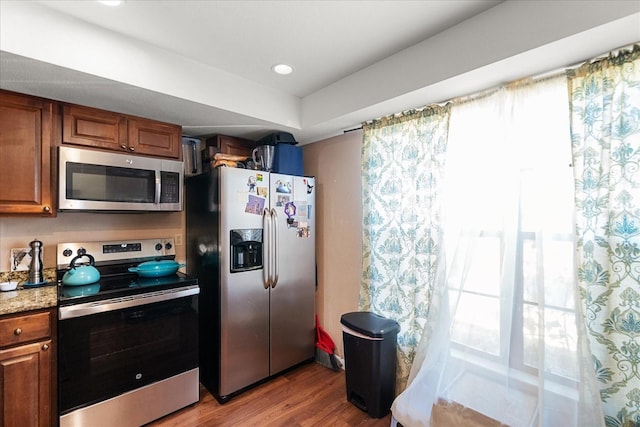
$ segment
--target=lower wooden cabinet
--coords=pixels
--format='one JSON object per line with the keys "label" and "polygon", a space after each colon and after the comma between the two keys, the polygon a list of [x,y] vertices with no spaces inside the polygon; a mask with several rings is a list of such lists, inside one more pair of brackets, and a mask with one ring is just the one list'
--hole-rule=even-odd
{"label": "lower wooden cabinet", "polygon": [[0,427],[48,427],[57,424],[56,390],[55,389],[56,373],[55,340],[55,310],[44,310],[0,317],[0,375]]}

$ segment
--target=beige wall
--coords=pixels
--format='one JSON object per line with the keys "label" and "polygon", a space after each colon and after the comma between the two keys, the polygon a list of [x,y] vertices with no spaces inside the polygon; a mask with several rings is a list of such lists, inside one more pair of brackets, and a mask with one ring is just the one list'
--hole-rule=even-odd
{"label": "beige wall", "polygon": [[[181,233],[184,241],[184,217],[182,213],[103,214],[93,213],[80,213],[60,212],[56,218],[0,217],[0,272],[10,271],[10,249],[28,247],[29,242],[36,238],[42,241],[44,246],[43,264],[45,268],[56,268],[56,247],[57,243],[84,241],[115,240],[174,237]],[[176,260],[183,263],[186,259],[184,245],[176,246]]]}
{"label": "beige wall", "polygon": [[361,200],[361,155],[362,131],[355,131],[316,143],[303,146],[304,174],[316,176],[316,204],[318,284],[317,301],[316,305],[320,323],[333,339],[337,346],[336,353],[343,357],[342,336],[340,316],[345,313],[357,310],[362,265]]}

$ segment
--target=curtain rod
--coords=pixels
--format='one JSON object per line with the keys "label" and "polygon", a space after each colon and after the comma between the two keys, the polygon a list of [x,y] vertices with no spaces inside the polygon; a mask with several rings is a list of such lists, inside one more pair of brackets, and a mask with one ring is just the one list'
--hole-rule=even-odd
{"label": "curtain rod", "polygon": [[481,92],[469,95],[465,95],[453,98],[449,101],[454,105],[460,105],[486,98],[496,93],[505,88],[514,88],[520,86],[526,86],[546,81],[566,75],[567,68],[563,68],[562,70],[556,70],[544,74],[531,77],[525,77],[481,91]]}
{"label": "curtain rod", "polygon": [[583,60],[577,63],[557,69],[541,73],[533,76],[521,78],[486,90],[479,93],[454,98],[450,101],[456,104],[462,104],[480,99],[489,96],[503,88],[507,88],[521,86],[543,82],[565,75],[568,71],[575,70],[586,64],[595,63],[599,61],[608,59],[621,53],[628,50],[632,50],[639,44],[635,43],[614,49],[606,53],[601,54],[593,58],[587,60]]}
{"label": "curtain rod", "polygon": [[[610,50],[609,52],[600,54],[595,57],[567,66],[535,75],[521,78],[513,81],[488,88],[475,93],[459,96],[446,101],[436,102],[421,107],[409,109],[363,122],[369,124],[382,119],[398,117],[421,111],[430,106],[443,106],[449,103],[455,105],[459,105],[485,98],[490,96],[502,89],[521,85],[525,85],[537,83],[552,79],[566,74],[567,71],[576,69],[584,65],[606,59],[619,54],[625,50],[634,49],[639,43],[632,43],[632,44]],[[360,127],[344,131],[344,134],[353,130],[362,129],[362,125]]]}
{"label": "curtain rod", "polygon": [[357,127],[350,129],[343,130],[343,134],[344,134],[355,131],[360,130],[364,129],[362,128],[364,127],[360,126],[358,127]]}

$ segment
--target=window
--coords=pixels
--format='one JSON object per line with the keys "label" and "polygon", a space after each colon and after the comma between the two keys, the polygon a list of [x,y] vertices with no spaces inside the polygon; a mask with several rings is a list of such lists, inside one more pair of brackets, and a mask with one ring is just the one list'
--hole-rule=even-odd
{"label": "window", "polygon": [[[442,219],[448,318],[444,321],[449,333],[439,397],[473,409],[509,425],[524,425],[536,419],[540,395],[546,395],[544,404],[557,409],[571,407],[567,400],[573,398],[578,373],[576,356],[577,340],[574,299],[576,288],[573,237],[573,189],[566,86],[561,78],[552,89],[543,83],[540,87],[498,91],[492,95],[452,109],[448,144]],[[507,405],[517,409],[520,418],[506,420],[503,409]]]}
{"label": "window", "polygon": [[[446,254],[453,254],[453,259],[448,265],[449,309],[455,313],[451,326],[451,340],[454,347],[486,360],[506,364],[511,368],[535,375],[542,357],[548,374],[556,376],[557,381],[575,380],[577,331],[575,327],[574,292],[575,287],[573,229],[573,179],[569,157],[563,161],[531,166],[529,160],[513,172],[508,183],[505,176],[496,171],[503,165],[505,159],[493,158],[494,163],[486,168],[494,170],[487,181],[496,187],[461,184],[454,190],[456,195],[455,209],[468,214],[456,217],[454,239],[445,234]],[[476,209],[467,203],[463,209],[458,203],[461,198],[473,198]],[[539,349],[540,334],[544,335],[545,348]],[[492,193],[488,197],[478,196],[484,192]],[[559,141],[567,146],[569,141]]]}

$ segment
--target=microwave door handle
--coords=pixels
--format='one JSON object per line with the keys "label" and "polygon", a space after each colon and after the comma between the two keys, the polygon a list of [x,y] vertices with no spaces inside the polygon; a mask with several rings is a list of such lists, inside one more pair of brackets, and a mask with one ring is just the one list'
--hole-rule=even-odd
{"label": "microwave door handle", "polygon": [[160,171],[156,171],[155,186],[155,199],[154,203],[159,206],[160,202],[162,186],[161,182]]}

